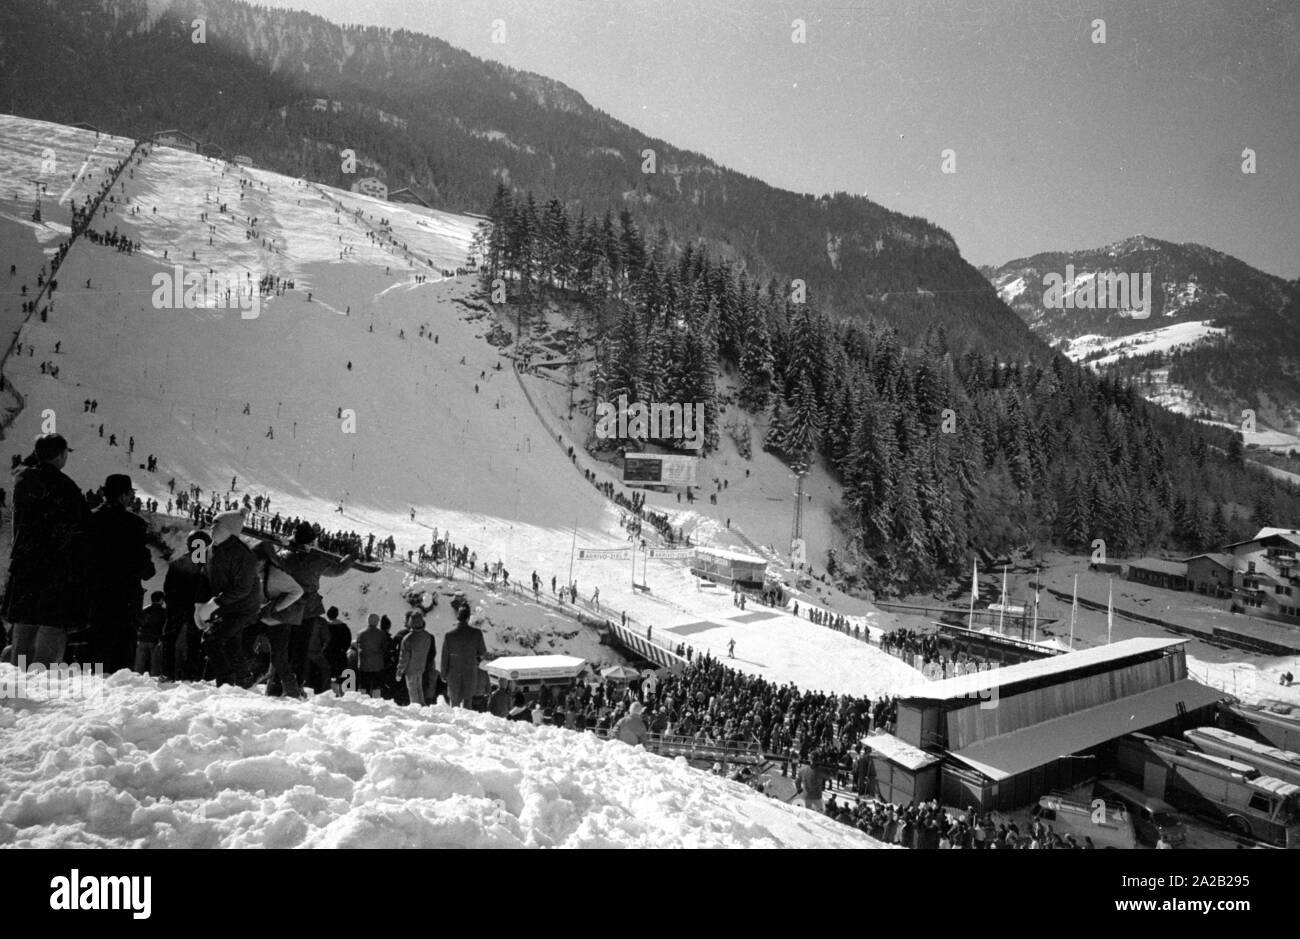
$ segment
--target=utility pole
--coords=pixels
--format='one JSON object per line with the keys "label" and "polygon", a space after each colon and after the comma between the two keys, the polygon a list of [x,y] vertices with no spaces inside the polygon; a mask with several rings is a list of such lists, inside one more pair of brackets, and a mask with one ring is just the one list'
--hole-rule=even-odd
{"label": "utility pole", "polygon": [[803,485],[806,468],[802,468],[796,471],[796,483],[795,500],[791,533],[791,564],[797,570],[804,562],[806,554],[802,533],[802,523]]}

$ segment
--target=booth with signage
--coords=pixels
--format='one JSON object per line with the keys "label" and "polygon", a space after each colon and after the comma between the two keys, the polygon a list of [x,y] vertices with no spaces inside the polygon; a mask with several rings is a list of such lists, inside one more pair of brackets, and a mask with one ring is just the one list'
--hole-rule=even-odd
{"label": "booth with signage", "polygon": [[553,691],[572,688],[589,669],[588,663],[582,658],[564,655],[538,655],[501,657],[483,665],[483,669],[492,680],[495,686],[504,687],[511,693],[520,692],[530,701],[540,694],[543,687],[549,687]]}

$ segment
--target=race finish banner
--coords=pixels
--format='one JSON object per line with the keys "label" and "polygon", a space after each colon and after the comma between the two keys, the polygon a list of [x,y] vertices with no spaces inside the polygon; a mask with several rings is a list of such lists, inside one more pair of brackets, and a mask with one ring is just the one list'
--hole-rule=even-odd
{"label": "race finish banner", "polygon": [[650,549],[647,553],[648,557],[652,559],[674,560],[677,559],[693,559],[695,555],[694,549]]}
{"label": "race finish banner", "polygon": [[632,549],[600,549],[585,548],[577,550],[577,560],[630,560],[632,556]]}

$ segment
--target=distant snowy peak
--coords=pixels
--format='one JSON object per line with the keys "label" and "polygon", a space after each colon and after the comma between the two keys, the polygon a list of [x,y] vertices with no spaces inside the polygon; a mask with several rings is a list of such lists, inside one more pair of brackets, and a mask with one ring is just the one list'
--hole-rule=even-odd
{"label": "distant snowy peak", "polygon": [[1140,233],[1097,249],[1047,252],[981,270],[1003,300],[1036,335],[1072,359],[1099,370],[1112,370],[1139,381],[1140,392],[1151,401],[1182,413],[1232,415],[1250,407],[1273,426],[1291,427],[1300,417],[1300,394],[1289,376],[1300,373],[1300,342],[1291,339],[1299,286],[1256,269],[1230,255],[1199,244],[1169,242]]}
{"label": "distant snowy peak", "polygon": [[[1047,252],[984,270],[1000,297],[1042,338],[1052,344],[1068,343],[1089,334],[1115,338],[1147,331],[1152,322],[1211,322],[1230,330],[1232,321],[1249,316],[1275,316],[1287,302],[1290,284],[1219,251],[1192,243],[1178,244],[1139,234],[1097,249]],[[1132,295],[1150,279],[1149,312],[1145,315],[1131,316]],[[1121,280],[1126,291],[1112,289]]]}

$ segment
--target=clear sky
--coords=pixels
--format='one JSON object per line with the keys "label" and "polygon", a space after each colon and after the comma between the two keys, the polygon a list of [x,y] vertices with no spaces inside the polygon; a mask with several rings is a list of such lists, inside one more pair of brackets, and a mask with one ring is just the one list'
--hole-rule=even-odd
{"label": "clear sky", "polygon": [[[969,261],[992,265],[1045,250],[1097,247],[1139,233],[1174,241],[1203,243],[1288,279],[1300,276],[1300,0],[949,0],[367,0],[259,0],[263,5],[309,10],[336,22],[380,25],[432,34],[474,54],[561,80],[606,112],[650,134],[781,187],[803,192],[851,191],[903,213],[923,216],[951,232]],[[1257,173],[1242,173],[1243,149],[1255,151]],[[945,149],[955,150],[956,173],[940,172]],[[505,21],[505,43],[492,42],[493,21]],[[806,23],[806,42],[792,42],[796,18]],[[1105,20],[1105,44],[1093,42],[1095,19]]]}

